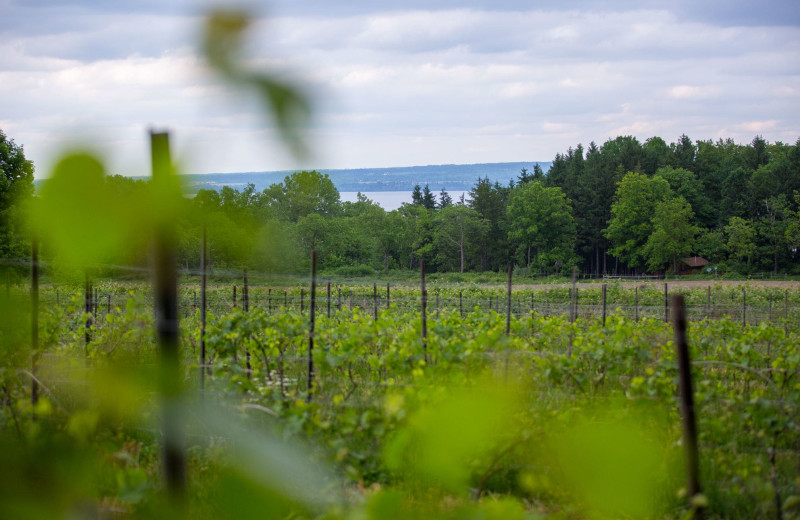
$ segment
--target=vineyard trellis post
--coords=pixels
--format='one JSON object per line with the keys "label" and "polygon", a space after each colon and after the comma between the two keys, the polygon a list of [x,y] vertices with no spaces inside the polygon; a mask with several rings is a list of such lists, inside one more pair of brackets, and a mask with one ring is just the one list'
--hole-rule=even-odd
{"label": "vineyard trellis post", "polygon": [[[683,442],[686,460],[687,494],[690,506],[694,497],[701,492],[699,477],[699,460],[697,438],[697,431],[694,402],[690,359],[686,333],[686,316],[684,299],[683,295],[674,295],[672,299],[673,307],[673,324],[677,353],[679,373],[679,388],[681,405],[683,432]],[[696,516],[702,517],[702,508],[698,507]]]}
{"label": "vineyard trellis post", "polygon": [[[316,270],[317,254],[316,250],[312,250],[311,255],[311,279],[310,312],[310,317],[308,359],[308,369],[307,392],[306,402],[311,403],[314,387],[314,367],[313,356],[315,325],[315,305],[316,283]],[[302,304],[302,295],[301,297],[301,306]]]}
{"label": "vineyard trellis post", "polygon": [[203,397],[203,393],[205,388],[206,360],[206,345],[205,341],[207,312],[207,268],[206,264],[207,256],[207,250],[206,229],[205,224],[202,229],[201,240],[201,246],[200,269],[201,275],[200,330],[200,382],[201,400]]}
{"label": "vineyard trellis post", "polygon": [[31,374],[33,375],[31,385],[31,404],[35,406],[38,402],[39,390],[38,384],[36,378],[36,372],[39,354],[39,264],[38,253],[39,247],[37,238],[35,235],[31,240]]}
{"label": "vineyard trellis post", "polygon": [[510,331],[512,300],[512,264],[508,264],[507,281],[507,297],[506,320],[506,335],[510,335]]}
{"label": "vineyard trellis post", "polygon": [[634,304],[635,322],[637,322],[638,324],[639,318],[639,306],[638,291],[639,287],[635,285],[635,300]]}
{"label": "vineyard trellis post", "polygon": [[331,282],[332,281],[328,280],[326,286],[327,308],[327,318],[330,318],[331,312]]}
{"label": "vineyard trellis post", "polygon": [[[162,400],[163,462],[167,490],[172,499],[182,499],[185,493],[186,481],[186,463],[179,414],[181,386],[177,289],[175,234],[174,223],[165,219],[158,227],[155,238],[154,258],[155,268],[154,279],[157,335],[160,357],[160,387]],[[167,191],[173,174],[169,148],[168,133],[151,133],[152,173],[152,180],[154,188]]]}
{"label": "vineyard trellis post", "polygon": [[338,289],[338,300],[337,304],[338,308],[338,311],[341,312],[342,308],[342,291],[340,287]]}
{"label": "vineyard trellis post", "polygon": [[463,319],[463,291],[460,290],[459,293],[459,314]]}
{"label": "vineyard trellis post", "polygon": [[304,313],[304,299],[305,293],[304,288],[301,288],[300,293],[300,310],[301,314]]}
{"label": "vineyard trellis post", "polygon": [[271,315],[272,313],[272,305],[271,292],[272,292],[271,288],[268,288],[267,302],[268,304],[268,314]]}
{"label": "vineyard trellis post", "polygon": [[387,281],[386,288],[386,309],[388,310],[390,307],[390,285]]}
{"label": "vineyard trellis post", "polygon": [[234,310],[236,307],[237,309],[237,287],[235,284],[233,287],[233,293],[232,300]]}
{"label": "vineyard trellis post", "polygon": [[577,268],[573,268],[572,277],[572,286],[570,294],[570,324],[574,323],[576,319],[577,309],[577,289],[576,285],[577,279]]}
{"label": "vineyard trellis post", "polygon": [[607,284],[603,284],[602,287],[602,325],[604,328],[606,324],[607,306]]}
{"label": "vineyard trellis post", "polygon": [[375,282],[373,285],[373,316],[375,321],[377,321],[378,317],[378,300],[377,285]]}
{"label": "vineyard trellis post", "polygon": [[711,286],[707,286],[707,304],[706,315],[707,319],[711,319]]}
{"label": "vineyard trellis post", "polygon": [[667,322],[669,321],[669,296],[668,283],[664,283],[664,321]]}
{"label": "vineyard trellis post", "polygon": [[742,328],[746,328],[746,290],[743,286],[742,291]]}

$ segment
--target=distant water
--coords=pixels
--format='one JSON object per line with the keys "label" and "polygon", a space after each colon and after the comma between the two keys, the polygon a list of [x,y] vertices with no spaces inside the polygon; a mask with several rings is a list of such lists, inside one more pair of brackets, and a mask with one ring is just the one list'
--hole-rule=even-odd
{"label": "distant water", "polygon": [[[385,210],[390,211],[399,208],[402,203],[411,203],[412,191],[378,191],[374,192],[360,192],[369,199],[378,204]],[[343,202],[347,201],[352,202],[356,202],[358,192],[340,192],[340,197]],[[468,191],[447,191],[454,202],[458,202],[462,194],[467,199]],[[438,202],[439,193],[435,193]]]}

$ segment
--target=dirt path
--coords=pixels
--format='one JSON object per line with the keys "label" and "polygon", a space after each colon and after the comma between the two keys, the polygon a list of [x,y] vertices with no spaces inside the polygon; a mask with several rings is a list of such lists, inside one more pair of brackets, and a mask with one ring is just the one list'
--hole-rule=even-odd
{"label": "dirt path", "polygon": [[[743,286],[765,288],[775,288],[795,290],[800,288],[800,281],[749,280],[688,280],[684,281],[680,280],[666,280],[670,287],[676,288],[693,288],[706,287],[710,285],[713,287],[738,287]],[[606,280],[605,283],[610,284],[618,284],[623,287],[650,286],[654,286],[663,287],[665,280],[628,280],[624,281]],[[572,283],[563,283],[559,284],[514,284],[514,289],[528,289],[539,290],[557,287],[569,287]],[[600,285],[605,282],[599,280],[590,282],[578,282],[579,286],[588,286]]]}

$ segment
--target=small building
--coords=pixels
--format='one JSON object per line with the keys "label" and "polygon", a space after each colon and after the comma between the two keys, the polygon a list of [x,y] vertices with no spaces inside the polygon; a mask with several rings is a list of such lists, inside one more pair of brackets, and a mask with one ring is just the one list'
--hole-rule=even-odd
{"label": "small building", "polygon": [[702,268],[709,264],[710,262],[704,258],[697,256],[692,257],[684,258],[681,261],[683,269],[681,270],[680,274],[691,274],[695,273],[702,272]]}

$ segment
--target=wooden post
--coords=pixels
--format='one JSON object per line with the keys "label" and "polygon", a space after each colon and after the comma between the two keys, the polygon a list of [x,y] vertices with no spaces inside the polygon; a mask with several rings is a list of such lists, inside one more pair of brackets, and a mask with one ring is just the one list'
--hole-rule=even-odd
{"label": "wooden post", "polygon": [[746,288],[742,287],[742,328],[746,328]]}
{"label": "wooden post", "polygon": [[59,306],[60,306],[60,294],[59,289],[56,289],[56,305]]}
{"label": "wooden post", "polygon": [[388,310],[390,307],[390,285],[387,281],[386,290],[386,309]]}
{"label": "wooden post", "polygon": [[[186,479],[186,465],[180,420],[179,405],[182,379],[180,369],[179,351],[176,258],[176,239],[173,221],[164,219],[158,226],[154,248],[155,270],[154,276],[156,323],[160,360],[161,375],[160,380],[162,403],[163,462],[167,491],[173,499],[182,499],[185,493]],[[168,133],[151,133],[152,166],[152,184],[155,189],[165,194],[169,193],[173,172],[169,149]]]}
{"label": "wooden post", "polygon": [[373,310],[374,320],[377,321],[378,317],[378,304],[377,285],[375,282],[373,285]]}
{"label": "wooden post", "polygon": [[[39,356],[39,272],[38,249],[38,242],[37,237],[33,236],[31,240],[31,373],[35,375]],[[31,386],[31,404],[34,405],[38,404],[39,388],[36,379],[32,379]]]}
{"label": "wooden post", "polygon": [[286,290],[284,290],[284,308],[287,309],[288,307],[288,295]]}
{"label": "wooden post", "polygon": [[[672,297],[673,309],[673,324],[679,369],[679,388],[681,403],[683,430],[683,442],[686,460],[687,476],[687,497],[691,506],[692,499],[701,492],[699,480],[699,461],[697,439],[697,431],[695,413],[690,359],[686,335],[686,317],[683,295],[676,295]],[[702,508],[697,508],[698,516],[702,515]]]}
{"label": "wooden post", "polygon": [[577,277],[577,268],[573,268],[572,277],[572,287],[570,297],[571,297],[570,304],[570,323],[574,323],[576,319],[577,311],[577,289],[576,285]]}
{"label": "wooden post", "polygon": [[197,307],[197,292],[195,289],[193,292],[193,311],[196,311]]}
{"label": "wooden post", "polygon": [[604,328],[606,324],[607,306],[607,284],[603,284],[602,287],[602,324]]}
{"label": "wooden post", "polygon": [[237,309],[237,287],[235,284],[233,287],[233,293],[232,300],[234,310],[236,307]]}
{"label": "wooden post", "polygon": [[111,310],[111,295],[109,292],[107,295],[107,314],[110,314]]}
{"label": "wooden post", "polygon": [[[308,370],[307,393],[306,403],[310,403],[312,398],[314,387],[314,369],[313,356],[315,325],[315,305],[316,283],[316,269],[317,255],[316,250],[312,250],[311,269],[311,286],[310,319],[309,347],[308,356]],[[301,298],[301,306],[302,304],[302,296]]]}
{"label": "wooden post", "polygon": [[304,288],[301,288],[300,293],[300,309],[301,315],[304,311]]}
{"label": "wooden post", "polygon": [[532,290],[530,297],[530,318],[531,334],[532,336],[534,332],[535,310],[535,304],[534,293]]}
{"label": "wooden post", "polygon": [[463,291],[460,290],[459,293],[459,313],[462,318],[463,318],[463,302],[462,298],[463,294],[462,295]]}
{"label": "wooden post", "polygon": [[707,319],[711,319],[711,286],[707,286],[707,311],[706,313]]}
{"label": "wooden post", "polygon": [[98,288],[94,288],[93,310],[93,314],[96,318],[98,314],[98,303],[99,299],[98,294]]}
{"label": "wooden post", "polygon": [[268,298],[267,296],[268,304],[268,314],[271,315],[272,311],[271,291],[271,288],[268,288]]}
{"label": "wooden post", "polygon": [[639,318],[638,297],[638,286],[636,286],[635,289],[635,322],[637,322],[638,324]]}
{"label": "wooden post", "polygon": [[331,283],[329,279],[327,282],[326,292],[327,298],[327,318],[330,318],[331,312]]}
{"label": "wooden post", "polygon": [[492,297],[493,299],[492,295],[490,295],[489,300],[489,309],[491,312],[492,308]]}
{"label": "wooden post", "polygon": [[509,264],[507,271],[507,292],[506,327],[506,335],[510,335],[511,312],[512,280],[512,264]]}
{"label": "wooden post", "polygon": [[427,317],[427,292],[425,284],[425,273],[424,260],[420,259],[421,292],[421,331],[424,360],[426,364],[428,359],[427,354],[427,325],[426,321]]}
{"label": "wooden post", "polygon": [[342,293],[341,288],[338,288],[338,311],[341,312],[342,308]]}
{"label": "wooden post", "polygon": [[200,260],[201,282],[201,312],[200,316],[201,320],[200,327],[200,365],[199,369],[201,398],[203,398],[206,371],[209,371],[206,365],[206,345],[205,341],[207,312],[207,251],[206,228],[204,224],[202,231],[201,240],[201,256]]}
{"label": "wooden post", "polygon": [[436,317],[438,320],[439,316],[439,290],[437,289],[435,293],[435,305]]}
{"label": "wooden post", "polygon": [[664,282],[664,321],[667,322],[669,321],[669,299],[668,284]]}

